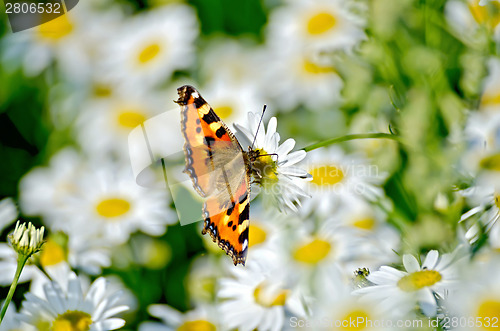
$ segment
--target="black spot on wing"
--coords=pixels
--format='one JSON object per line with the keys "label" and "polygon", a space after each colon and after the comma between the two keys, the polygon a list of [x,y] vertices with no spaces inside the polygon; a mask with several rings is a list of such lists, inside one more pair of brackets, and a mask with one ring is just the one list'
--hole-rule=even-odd
{"label": "black spot on wing", "polygon": [[238,239],[239,243],[243,244],[245,240],[249,239],[248,238],[248,234],[249,230],[248,227],[240,234]]}
{"label": "black spot on wing", "polygon": [[225,134],[226,134],[226,132],[225,128],[221,126],[220,128],[216,130],[216,135],[219,139],[220,138]]}
{"label": "black spot on wing", "polygon": [[219,120],[219,119],[215,113],[211,108],[210,111],[202,117],[203,121],[204,121],[208,124],[209,124],[220,121]]}
{"label": "black spot on wing", "polygon": [[201,127],[197,127],[196,130],[197,133],[201,133]]}
{"label": "black spot on wing", "polygon": [[194,98],[194,103],[197,109],[198,109],[205,105],[206,103],[206,101],[200,96],[201,97]]}
{"label": "black spot on wing", "polygon": [[249,205],[247,202],[244,209],[239,216],[238,224],[241,225],[244,221],[249,219]]}
{"label": "black spot on wing", "polygon": [[232,227],[233,225],[233,221],[231,221],[228,223],[228,227]]}

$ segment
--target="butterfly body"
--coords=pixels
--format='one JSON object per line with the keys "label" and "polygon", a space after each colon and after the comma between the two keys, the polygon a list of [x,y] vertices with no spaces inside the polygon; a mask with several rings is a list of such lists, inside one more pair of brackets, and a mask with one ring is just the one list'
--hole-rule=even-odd
{"label": "butterfly body", "polygon": [[179,99],[175,102],[181,106],[181,129],[185,140],[184,149],[186,164],[185,172],[190,176],[194,188],[199,195],[205,199],[202,213],[204,220],[204,227],[201,234],[209,233],[213,241],[219,245],[233,260],[234,264],[245,264],[248,247],[249,212],[250,192],[250,179],[254,172],[252,164],[259,152],[250,150],[245,152],[233,133],[208,104],[192,86],[186,85],[178,88]]}

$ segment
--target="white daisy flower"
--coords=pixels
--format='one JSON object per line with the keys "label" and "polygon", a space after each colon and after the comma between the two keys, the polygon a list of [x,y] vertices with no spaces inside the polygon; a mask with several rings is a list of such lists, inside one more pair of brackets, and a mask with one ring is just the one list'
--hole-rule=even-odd
{"label": "white daisy flower", "polygon": [[279,258],[272,251],[268,251],[264,254],[260,254],[259,258],[255,258],[248,262],[246,268],[229,268],[231,277],[221,279],[218,293],[221,303],[218,308],[224,326],[228,329],[237,329],[241,331],[248,331],[256,329],[264,331],[269,330],[277,331],[282,329],[285,322],[285,313],[289,312],[297,316],[304,316],[305,313],[299,298],[294,291],[287,287],[286,272],[279,262]]}
{"label": "white daisy flower", "polygon": [[1,200],[0,201],[0,233],[7,227],[11,225],[13,221],[17,219],[18,213],[17,208],[12,198],[5,198]]}
{"label": "white daisy flower", "polygon": [[406,271],[401,271],[391,267],[383,266],[377,271],[373,272],[366,278],[375,285],[359,289],[354,292],[358,294],[364,295],[369,299],[377,300],[396,316],[405,316],[412,311],[417,303],[425,315],[431,317],[436,315],[437,311],[437,304],[436,297],[440,298],[444,298],[447,291],[453,289],[456,284],[458,278],[457,265],[457,260],[455,254],[446,254],[439,257],[438,251],[432,250],[427,255],[421,266],[414,256],[407,254],[403,255],[403,263]]}
{"label": "white daisy flower", "polygon": [[[69,236],[69,240],[81,240],[82,247],[91,243],[106,242],[113,246],[127,241],[132,232],[141,231],[150,235],[159,236],[165,233],[167,225],[175,223],[176,219],[173,212],[168,208],[168,195],[164,189],[146,189],[137,185],[129,168],[122,165],[105,159],[97,160],[87,160],[73,150],[64,150],[54,156],[48,167],[34,169],[21,180],[21,198],[23,209],[30,214],[43,215],[45,224],[53,231],[62,230]],[[75,214],[76,209],[79,213]]]}
{"label": "white daisy flower", "polygon": [[[123,160],[128,160],[129,156],[128,141],[128,136],[132,130],[146,121],[165,111],[165,105],[170,103],[173,98],[168,96],[142,92],[135,89],[124,88],[113,91],[113,94],[107,98],[95,98],[85,101],[75,121],[75,129],[78,141],[87,154],[97,158],[113,155]],[[169,130],[177,129],[174,125]],[[168,131],[169,127],[164,129]]]}
{"label": "white daisy flower", "polygon": [[153,236],[159,236],[165,233],[167,225],[174,224],[177,220],[173,212],[169,209],[167,192],[163,189],[147,189],[137,185],[129,168],[109,164],[100,164],[98,168],[92,167],[82,174],[76,184],[78,188],[78,193],[68,197],[65,209],[69,211],[79,210],[79,214],[70,216],[74,219],[66,227],[61,225],[61,229],[69,233],[76,233],[82,230],[80,237],[84,233],[94,232],[94,236],[115,245],[125,243],[133,232],[140,231]]}
{"label": "white daisy flower", "polygon": [[327,49],[350,49],[361,40],[364,36],[362,29],[362,20],[351,12],[348,3],[338,0],[299,0],[297,1],[287,1],[283,6],[276,9],[272,12],[269,20],[268,31],[268,38],[271,42],[282,46],[289,43],[299,44],[299,47],[309,47]]}
{"label": "white daisy flower", "polygon": [[[301,105],[306,105],[310,110],[318,111],[326,107],[330,107],[341,102],[340,92],[343,86],[343,82],[338,74],[331,60],[331,56],[327,54],[321,54],[303,47],[299,44],[289,43],[281,46],[273,44],[269,45],[268,64],[267,70],[263,74],[264,76],[262,86],[266,86],[267,93],[280,110],[289,111]],[[273,84],[269,82],[281,82],[278,84]]]}
{"label": "white daisy flower", "polygon": [[460,325],[459,319],[457,330],[464,330],[498,328],[500,312],[500,286],[495,276],[500,272],[500,260],[497,254],[490,259],[485,261],[473,261],[464,271],[460,285],[461,290],[451,295],[446,304],[450,311],[450,317],[466,317],[468,322],[472,318],[474,329],[468,323]]}
{"label": "white daisy flower", "polygon": [[27,76],[34,76],[39,74],[55,61],[65,78],[78,82],[86,81],[91,73],[92,61],[92,54],[97,50],[96,45],[101,45],[105,39],[111,35],[122,16],[117,7],[109,6],[104,10],[96,10],[87,2],[81,2],[69,12],[39,26],[16,33],[6,39],[7,45],[4,60],[13,64],[21,61]]}
{"label": "white daisy flower", "polygon": [[179,4],[171,4],[142,13],[128,20],[124,25],[121,31],[111,40],[108,48],[102,49],[106,57],[102,65],[106,75],[114,82],[118,84],[128,84],[134,87],[140,86],[144,88],[153,86],[168,79],[174,71],[189,68],[195,60],[194,42],[198,34],[198,28],[197,19],[193,9],[188,6]]}
{"label": "white daisy flower", "polygon": [[480,0],[468,0],[464,1],[454,0],[446,2],[445,14],[449,24],[453,27],[456,32],[457,37],[465,41],[470,45],[480,46],[487,44],[487,39],[483,34],[484,30],[495,35],[496,39],[500,38],[500,2],[494,1],[480,3]]}
{"label": "white daisy flower", "polygon": [[286,2],[283,6],[274,10],[270,16],[267,31],[267,37],[269,52],[268,68],[265,73],[264,85],[276,81],[281,82],[268,87],[268,94],[282,110],[291,110],[300,105],[304,105],[313,110],[319,110],[325,107],[340,103],[340,93],[343,83],[332,61],[331,50],[349,50],[362,39],[364,35],[360,27],[359,21],[355,16],[350,14],[344,1],[332,0],[300,0]]}
{"label": "white daisy flower", "polygon": [[[298,198],[301,196],[307,196],[300,187],[298,183],[312,177],[304,170],[294,165],[306,158],[306,152],[302,150],[289,153],[295,147],[295,140],[291,138],[287,139],[283,144],[279,145],[280,136],[276,131],[277,125],[277,121],[275,117],[271,118],[267,126],[267,131],[264,125],[258,130],[260,122],[260,116],[253,113],[249,113],[247,126],[235,124],[236,129],[243,134],[249,146],[253,148],[253,152],[263,156],[258,156],[252,166],[256,172],[257,181],[263,189],[263,191],[270,199],[265,200],[275,205],[281,210],[287,208],[293,211],[297,211],[295,203],[300,204]],[[251,146],[254,138],[255,136],[255,143]]]}
{"label": "white daisy flower", "polygon": [[162,323],[154,322],[143,322],[139,327],[139,331],[157,331],[162,330],[166,331],[183,330],[199,330],[214,331],[220,329],[216,311],[214,307],[210,306],[200,306],[194,309],[184,313],[182,313],[171,307],[165,304],[155,304],[148,307],[148,312],[153,316],[162,320]]}
{"label": "white daisy flower", "polygon": [[373,202],[381,200],[384,196],[383,189],[379,186],[383,183],[385,175],[379,172],[378,167],[359,155],[354,154],[350,155],[346,155],[340,147],[331,147],[327,149],[317,150],[309,152],[310,156],[308,160],[309,167],[308,171],[312,174],[313,180],[304,184],[304,190],[313,198],[305,201],[304,208],[308,210],[313,210],[321,215],[327,216],[331,215],[331,212],[345,203],[362,199]]}
{"label": "white daisy flower", "polygon": [[105,279],[101,278],[96,279],[87,291],[83,291],[80,279],[73,273],[68,276],[67,284],[60,284],[57,282],[49,282],[44,287],[44,297],[42,298],[36,296],[31,293],[26,293],[26,302],[24,300],[19,319],[28,324],[35,326],[39,329],[44,328],[58,330],[66,329],[77,330],[114,330],[122,327],[126,322],[122,319],[114,316],[129,309],[128,307],[119,303],[121,294],[120,292],[109,293],[109,289]]}

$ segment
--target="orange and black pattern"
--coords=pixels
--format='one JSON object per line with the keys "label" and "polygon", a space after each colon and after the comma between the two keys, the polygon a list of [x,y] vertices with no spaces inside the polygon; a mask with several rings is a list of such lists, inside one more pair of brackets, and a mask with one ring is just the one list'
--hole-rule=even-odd
{"label": "orange and black pattern", "polygon": [[[213,241],[219,245],[233,260],[234,264],[245,264],[248,246],[250,186],[249,180],[250,168],[248,157],[233,134],[201,96],[196,89],[191,86],[186,85],[178,88],[179,99],[175,102],[181,106],[181,128],[185,141],[184,149],[186,164],[185,172],[190,176],[194,188],[201,197],[206,198],[203,209],[204,227],[202,234],[209,233]],[[227,164],[235,163],[236,159],[236,167],[226,169]],[[242,165],[238,166],[238,156],[241,156]],[[236,179],[236,186],[231,184]]]}

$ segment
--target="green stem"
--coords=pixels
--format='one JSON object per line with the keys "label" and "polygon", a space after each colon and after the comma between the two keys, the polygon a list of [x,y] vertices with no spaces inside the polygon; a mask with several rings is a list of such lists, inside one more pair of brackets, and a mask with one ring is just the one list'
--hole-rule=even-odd
{"label": "green stem", "polygon": [[330,139],[310,145],[303,149],[307,152],[322,147],[328,146],[332,144],[353,140],[360,139],[375,139],[379,138],[390,139],[397,141],[401,141],[400,140],[399,136],[393,134],[385,133],[368,133],[364,134],[352,134]]}
{"label": "green stem", "polygon": [[12,283],[9,290],[8,294],[1,311],[0,314],[0,325],[5,315],[7,309],[11,301],[18,283],[19,278],[22,270],[24,266],[27,261],[29,256],[24,255],[19,253],[17,267],[13,282]]}

